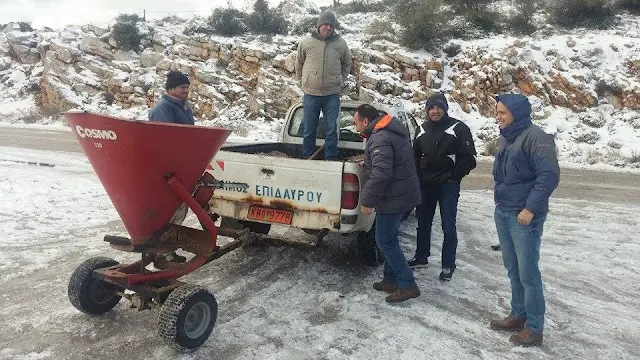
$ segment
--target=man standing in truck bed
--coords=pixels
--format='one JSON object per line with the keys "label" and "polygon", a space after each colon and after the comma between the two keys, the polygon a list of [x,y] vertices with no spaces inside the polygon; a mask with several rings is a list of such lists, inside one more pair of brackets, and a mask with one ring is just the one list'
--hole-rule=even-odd
{"label": "man standing in truck bed", "polygon": [[351,69],[352,61],[350,51],[345,41],[334,31],[337,24],[336,16],[331,12],[322,12],[318,19],[316,31],[301,40],[297,48],[296,75],[304,93],[303,102],[304,126],[302,152],[303,158],[308,159],[315,151],[319,115],[321,110],[326,124],[326,130],[324,156],[325,160],[337,160],[337,144],[338,140],[337,121],[340,109],[340,91]]}

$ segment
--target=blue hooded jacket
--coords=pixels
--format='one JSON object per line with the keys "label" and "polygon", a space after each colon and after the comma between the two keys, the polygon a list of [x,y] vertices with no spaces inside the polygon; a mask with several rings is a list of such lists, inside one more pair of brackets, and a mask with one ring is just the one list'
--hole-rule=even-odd
{"label": "blue hooded jacket", "polygon": [[179,124],[194,125],[194,119],[192,111],[186,103],[175,99],[165,94],[161,99],[149,113],[148,116],[149,120],[154,121]]}
{"label": "blue hooded jacket", "polygon": [[496,100],[506,106],[514,117],[514,122],[500,131],[499,147],[495,159],[493,167],[493,174],[495,182],[494,193],[494,199],[497,207],[509,211],[520,211],[525,208],[537,215],[545,214],[548,210],[549,198],[559,182],[560,173],[553,136],[546,133],[531,122],[531,105],[526,97],[518,94],[506,94],[498,96]]}

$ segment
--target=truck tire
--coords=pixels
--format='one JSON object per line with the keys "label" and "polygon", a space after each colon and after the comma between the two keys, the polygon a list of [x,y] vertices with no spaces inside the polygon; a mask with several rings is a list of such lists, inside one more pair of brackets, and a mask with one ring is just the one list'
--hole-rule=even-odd
{"label": "truck tire", "polygon": [[68,296],[71,303],[75,308],[85,313],[95,315],[103,314],[115,307],[122,297],[116,294],[117,288],[110,284],[93,278],[92,274],[94,270],[120,264],[112,259],[104,257],[96,257],[87,260],[77,267],[70,279],[68,286]]}
{"label": "truck tire", "polygon": [[358,232],[356,236],[356,251],[359,262],[365,265],[372,266],[377,266],[383,264],[385,259],[382,250],[377,245],[375,239],[375,225],[368,231]]}
{"label": "truck tire", "polygon": [[164,343],[176,350],[180,351],[191,350],[201,346],[209,337],[213,329],[217,318],[218,308],[217,302],[214,295],[206,289],[199,286],[186,284],[178,288],[171,293],[163,304],[161,308],[158,320],[158,332]]}

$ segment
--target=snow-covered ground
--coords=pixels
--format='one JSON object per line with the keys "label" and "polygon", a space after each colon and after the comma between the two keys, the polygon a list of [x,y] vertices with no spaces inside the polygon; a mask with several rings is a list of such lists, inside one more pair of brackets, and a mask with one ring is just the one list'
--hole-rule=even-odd
{"label": "snow-covered ground", "polygon": [[[0,289],[0,359],[54,359],[115,358],[148,359],[383,359],[506,359],[510,358],[553,359],[635,359],[640,351],[640,272],[636,261],[640,255],[639,204],[622,205],[553,198],[543,238],[541,262],[547,305],[545,344],[540,348],[523,349],[508,344],[508,334],[488,330],[488,320],[508,313],[509,287],[499,254],[488,249],[497,240],[492,219],[492,194],[487,191],[463,191],[460,199],[458,269],[451,284],[437,281],[440,246],[435,240],[431,267],[415,271],[423,296],[399,305],[385,304],[384,295],[370,288],[382,270],[353,265],[347,251],[349,238],[330,236],[322,247],[312,252],[287,248],[249,248],[237,250],[183,278],[187,281],[205,286],[217,295],[220,311],[215,330],[203,347],[194,353],[178,355],[162,344],[156,333],[156,312],[131,310],[124,300],[105,316],[91,317],[78,312],[67,300],[67,280],[77,265],[89,257],[105,255],[120,261],[134,261],[135,255],[114,251],[101,240],[105,234],[122,234],[120,221],[83,154],[16,149],[0,146]],[[402,245],[408,257],[414,250],[416,219],[411,216],[401,229]],[[286,236],[307,236],[299,231],[275,229]],[[433,239],[442,238],[437,219]],[[187,222],[195,227],[196,221],[192,216]]]}

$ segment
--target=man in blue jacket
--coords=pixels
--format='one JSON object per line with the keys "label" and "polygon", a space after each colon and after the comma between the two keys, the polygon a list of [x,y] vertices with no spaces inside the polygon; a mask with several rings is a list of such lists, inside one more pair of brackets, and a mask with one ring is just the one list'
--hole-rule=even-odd
{"label": "man in blue jacket", "polygon": [[490,327],[495,330],[519,330],[517,334],[511,336],[510,341],[519,345],[526,346],[541,345],[543,337],[545,306],[541,276],[538,266],[542,231],[548,210],[550,196],[558,185],[560,173],[553,136],[545,133],[542,129],[532,124],[531,115],[531,105],[526,97],[518,94],[505,94],[497,97],[496,118],[500,131],[499,148],[493,165],[495,211],[494,218],[501,248],[504,266],[507,270],[511,285],[511,312],[507,318],[490,321]]}
{"label": "man in blue jacket", "polygon": [[390,293],[385,300],[390,303],[396,303],[420,296],[420,291],[414,280],[413,274],[406,261],[398,240],[399,227],[408,213],[420,204],[420,186],[413,159],[413,153],[408,128],[398,120],[387,114],[381,114],[372,105],[364,104],[357,107],[353,118],[357,131],[366,139],[364,165],[365,177],[361,198],[361,212],[366,215],[376,212],[375,227],[375,237],[377,245],[385,254],[384,275],[383,280],[372,285],[376,290]]}
{"label": "man in blue jacket", "polygon": [[167,75],[165,86],[166,92],[159,101],[149,113],[148,117],[150,121],[155,121],[189,125],[194,125],[194,119],[192,111],[187,102],[189,91],[190,81],[186,75],[178,71],[170,71]]}
{"label": "man in blue jacket", "polygon": [[[166,92],[161,99],[148,114],[149,121],[154,121],[178,124],[190,125],[194,125],[194,119],[192,111],[187,102],[189,91],[190,81],[186,75],[178,71],[168,71],[165,86]],[[170,221],[172,224],[182,224],[188,212],[187,206],[183,203],[178,209]],[[166,261],[179,262],[186,262],[186,257],[179,255],[172,251],[171,253],[163,254]],[[158,264],[162,262],[162,258],[157,258]]]}

